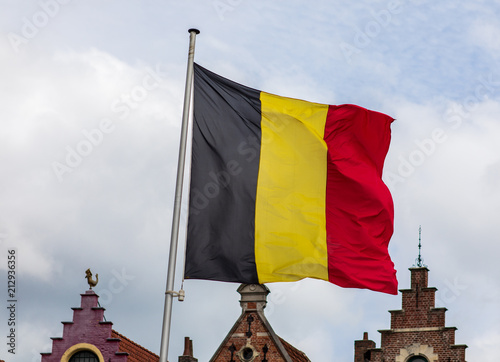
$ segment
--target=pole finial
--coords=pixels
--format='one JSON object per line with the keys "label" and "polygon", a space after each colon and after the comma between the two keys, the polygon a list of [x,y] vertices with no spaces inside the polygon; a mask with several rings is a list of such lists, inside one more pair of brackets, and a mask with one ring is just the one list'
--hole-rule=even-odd
{"label": "pole finial", "polygon": [[194,28],[190,28],[188,31],[189,33],[194,32],[197,34],[201,33],[200,32],[198,29]]}
{"label": "pole finial", "polygon": [[421,225],[419,225],[419,241],[418,248],[419,250],[418,257],[415,261],[415,265],[413,266],[420,267],[426,267],[428,266],[423,263],[423,259],[421,255]]}

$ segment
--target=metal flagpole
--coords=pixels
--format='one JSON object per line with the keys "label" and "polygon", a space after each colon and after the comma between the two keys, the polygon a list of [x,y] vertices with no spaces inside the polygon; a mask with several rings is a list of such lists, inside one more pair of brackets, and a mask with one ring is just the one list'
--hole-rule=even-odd
{"label": "metal flagpole", "polygon": [[167,362],[172,310],[173,298],[177,296],[181,302],[184,298],[184,290],[177,292],[173,291],[175,278],[175,272],[178,237],[183,183],[186,149],[188,126],[188,122],[191,94],[193,75],[193,70],[195,43],[196,36],[200,31],[196,29],[189,29],[190,39],[184,101],[178,163],[174,205],[173,214],[169,260],[165,296],[164,312],[162,332],[160,354],[160,362]]}

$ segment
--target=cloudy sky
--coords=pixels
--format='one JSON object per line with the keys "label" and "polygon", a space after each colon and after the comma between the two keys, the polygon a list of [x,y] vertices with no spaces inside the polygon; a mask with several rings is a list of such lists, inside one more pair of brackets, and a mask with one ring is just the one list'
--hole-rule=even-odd
{"label": "cloudy sky", "polygon": [[[431,286],[437,287],[437,306],[448,308],[446,325],[458,327],[455,343],[468,345],[467,361],[497,361],[494,353],[500,340],[500,280],[498,271],[500,196],[500,2],[496,0],[467,2],[418,0],[360,1],[251,1],[233,0],[137,1],[1,0],[0,5],[0,171],[0,270],[6,275],[8,250],[16,249],[17,264],[16,355],[7,353],[7,281],[3,276],[0,291],[0,356],[10,362],[40,361],[39,353],[51,351],[51,337],[63,336],[61,321],[72,320],[72,308],[80,305],[80,294],[88,288],[83,273],[89,266],[101,281],[95,289],[115,330],[159,354],[160,339],[188,43],[188,28],[199,27],[195,60],[204,67],[246,85],[272,93],[327,104],[353,103],[394,116],[391,145],[383,173],[395,202],[395,230],[390,247],[401,289],[409,286],[409,270],[418,254],[418,228],[422,226],[422,251]],[[267,315],[276,333],[307,354],[313,362],[353,361],[353,342],[366,332],[380,345],[378,329],[389,329],[389,310],[400,309],[401,297],[338,287],[323,281],[307,280],[295,283],[272,283]],[[202,362],[211,357],[240,313],[236,284],[201,281],[186,281],[186,302],[174,304],[169,360],[175,361],[182,352],[184,335],[193,338],[195,355]],[[179,247],[176,288],[180,287],[183,246]]]}

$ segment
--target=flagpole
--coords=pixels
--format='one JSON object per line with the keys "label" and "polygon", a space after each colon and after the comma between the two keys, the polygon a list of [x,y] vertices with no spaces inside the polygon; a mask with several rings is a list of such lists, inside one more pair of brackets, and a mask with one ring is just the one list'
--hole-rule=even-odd
{"label": "flagpole", "polygon": [[159,362],[167,362],[173,299],[176,295],[179,299],[183,298],[183,291],[177,292],[173,291],[175,278],[176,255],[177,253],[179,226],[184,172],[187,138],[188,128],[188,121],[190,106],[192,84],[195,43],[196,35],[200,33],[198,29],[189,29],[190,38],[187,70],[183,110],[178,162],[177,175],[171,234],[171,238],[165,298],[163,322]]}

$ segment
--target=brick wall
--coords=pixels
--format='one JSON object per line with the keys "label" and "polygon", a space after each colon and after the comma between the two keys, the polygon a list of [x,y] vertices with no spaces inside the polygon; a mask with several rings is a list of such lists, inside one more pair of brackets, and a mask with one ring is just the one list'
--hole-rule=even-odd
{"label": "brick wall", "polygon": [[375,342],[371,340],[368,339],[368,333],[364,332],[363,340],[361,340],[355,341],[355,356],[354,361],[357,362],[365,362],[365,357],[371,357],[371,350],[375,348],[376,346]]}
{"label": "brick wall", "polygon": [[267,303],[267,297],[269,290],[266,286],[255,284],[243,284],[237,289],[241,296],[240,304],[242,308],[242,313],[231,329],[228,334],[215,353],[210,362],[223,362],[240,361],[240,356],[244,356],[245,360],[273,362],[311,362],[305,354],[275,334],[264,313],[264,309]]}
{"label": "brick wall", "polygon": [[[231,338],[227,341],[225,345],[221,350],[219,355],[213,361],[230,361],[232,356],[234,361],[239,361],[239,358],[236,357],[236,353],[244,348],[248,345],[253,347],[255,349],[255,353],[259,353],[259,358],[256,360],[261,360],[264,355],[264,346],[267,346],[267,350],[266,357],[269,362],[281,362],[284,360],[282,355],[273,342],[267,330],[259,316],[256,312],[251,313],[246,313],[246,316],[232,334]],[[249,330],[249,324],[247,321],[249,317],[254,320],[250,324],[250,330],[251,334],[249,338],[247,334]],[[234,345],[234,349],[230,347]]]}
{"label": "brick wall", "polygon": [[465,362],[465,353],[466,345],[455,345],[455,327],[445,327],[445,316],[446,308],[435,308],[435,298],[436,288],[428,287],[428,270],[425,266],[419,268],[410,268],[411,274],[411,289],[401,290],[402,296],[402,309],[390,311],[391,315],[391,328],[387,330],[380,330],[381,336],[381,347],[377,349],[374,342],[365,338],[361,341],[355,341],[355,362],[363,362],[368,361],[373,362],[386,361],[405,362],[409,356],[416,355],[426,356],[431,362],[442,361]]}
{"label": "brick wall", "polygon": [[111,339],[112,323],[103,321],[104,309],[98,306],[98,295],[92,290],[88,290],[85,294],[81,294],[81,307],[77,308],[73,308],[73,321],[69,322],[63,322],[63,337],[53,338],[52,352],[48,353],[42,353],[42,362],[60,362],[61,357],[69,348],[82,343],[93,345],[98,349],[106,361],[110,359],[114,362],[127,362],[127,356],[118,354],[119,346],[119,340]]}

